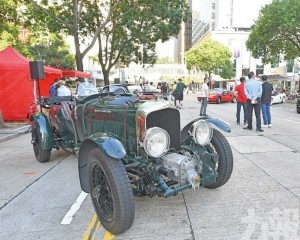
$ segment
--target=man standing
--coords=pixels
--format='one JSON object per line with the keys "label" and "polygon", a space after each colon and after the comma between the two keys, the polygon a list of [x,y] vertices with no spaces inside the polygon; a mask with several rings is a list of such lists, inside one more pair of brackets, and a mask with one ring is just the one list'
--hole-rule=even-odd
{"label": "man standing", "polygon": [[261,129],[261,105],[262,85],[256,79],[255,81],[255,76],[254,72],[249,72],[248,75],[249,80],[245,83],[244,90],[247,97],[247,118],[248,126],[243,129],[250,130],[252,130],[252,118],[253,110],[254,110],[256,118],[256,131],[261,132],[265,131]]}
{"label": "man standing", "polygon": [[183,83],[182,82],[182,81],[179,77],[178,82],[176,86],[176,90],[178,94],[179,105],[178,106],[180,109],[182,106],[183,96],[183,92],[186,87],[187,86]]}
{"label": "man standing", "polygon": [[208,84],[208,79],[206,76],[204,79],[204,82],[202,86],[201,96],[201,98],[202,96],[201,101],[200,116],[207,116],[206,112],[208,97],[208,92],[209,88],[207,82]]}
{"label": "man standing", "polygon": [[238,85],[235,87],[235,91],[237,95],[237,109],[236,116],[237,124],[240,124],[240,117],[241,107],[243,107],[244,117],[244,125],[246,125],[247,121],[247,106],[246,108],[247,102],[247,98],[244,91],[245,77],[241,77],[240,80],[240,85]]}
{"label": "man standing", "polygon": [[271,127],[271,116],[270,112],[271,100],[271,96],[274,89],[273,88],[272,84],[268,83],[267,80],[267,76],[263,74],[262,79],[263,82],[262,87],[261,106],[262,113],[264,125],[261,126],[264,127]]}

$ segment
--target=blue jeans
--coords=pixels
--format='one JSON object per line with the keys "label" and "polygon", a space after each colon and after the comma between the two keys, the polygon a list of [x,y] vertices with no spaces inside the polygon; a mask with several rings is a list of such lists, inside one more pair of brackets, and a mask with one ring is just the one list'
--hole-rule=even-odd
{"label": "blue jeans", "polygon": [[206,114],[207,102],[207,98],[206,97],[202,97],[201,102],[200,115],[202,115]]}
{"label": "blue jeans", "polygon": [[247,121],[247,103],[245,103],[237,102],[237,110],[236,115],[237,123],[240,123],[240,117],[241,107],[243,107],[244,116],[243,120],[244,118],[244,123],[248,122]]}
{"label": "blue jeans", "polygon": [[270,103],[263,103],[261,104],[262,116],[264,125],[271,124],[271,120],[270,107]]}

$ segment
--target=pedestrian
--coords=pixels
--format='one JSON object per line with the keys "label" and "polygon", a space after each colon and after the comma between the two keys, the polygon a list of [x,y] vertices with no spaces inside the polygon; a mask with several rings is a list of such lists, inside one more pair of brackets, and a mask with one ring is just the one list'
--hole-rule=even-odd
{"label": "pedestrian", "polygon": [[65,82],[64,80],[60,80],[58,81],[59,87],[57,89],[57,96],[71,96],[71,92],[69,88],[66,85],[65,87]]}
{"label": "pedestrian", "polygon": [[163,95],[164,100],[168,100],[167,96],[168,94],[168,88],[166,82],[163,82],[160,89],[161,90],[161,94]]}
{"label": "pedestrian", "polygon": [[208,82],[209,80],[206,76],[204,79],[204,82],[201,89],[201,101],[200,116],[207,116],[206,111],[208,98],[209,92]]}
{"label": "pedestrian", "polygon": [[267,81],[267,76],[263,74],[262,79],[263,82],[262,87],[261,106],[262,115],[263,119],[263,123],[262,127],[270,127],[271,129],[271,113],[270,115],[271,98],[272,93],[274,90],[273,85],[268,82]]}
{"label": "pedestrian", "polygon": [[157,90],[153,84],[153,82],[150,82],[149,91],[150,92],[156,92]]}
{"label": "pedestrian", "polygon": [[235,87],[235,92],[237,96],[237,103],[236,120],[237,124],[240,125],[240,117],[241,107],[243,108],[244,118],[244,125],[246,125],[247,121],[247,97],[245,94],[244,89],[245,81],[245,77],[241,77],[240,80],[240,84]]}
{"label": "pedestrian", "polygon": [[176,89],[177,83],[176,80],[172,86],[172,97],[174,98],[172,98],[174,101],[175,108],[177,105],[176,106],[176,101],[177,99],[175,98],[178,98],[177,90]]}
{"label": "pedestrian", "polygon": [[255,75],[252,71],[248,73],[248,76],[249,80],[245,83],[244,88],[245,93],[247,97],[247,120],[248,126],[243,129],[250,130],[252,130],[252,121],[253,109],[255,114],[256,120],[256,131],[261,132],[265,131],[261,129],[261,103],[262,87],[261,83],[256,80],[255,79]]}
{"label": "pedestrian", "polygon": [[[178,96],[178,102],[179,100],[178,108],[180,108],[184,105],[182,105],[183,97],[183,93],[186,88],[186,86],[182,81],[180,77],[178,80],[178,83],[176,85],[176,89]],[[176,104],[175,105],[176,107]]]}

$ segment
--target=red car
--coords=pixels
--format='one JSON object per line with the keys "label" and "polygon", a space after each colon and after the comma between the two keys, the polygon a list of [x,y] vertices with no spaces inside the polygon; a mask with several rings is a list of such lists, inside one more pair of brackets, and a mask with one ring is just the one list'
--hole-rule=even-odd
{"label": "red car", "polygon": [[[208,100],[208,102],[214,102],[218,104],[222,102],[230,102],[235,103],[236,101],[236,97],[233,92],[225,89],[216,88],[211,90],[210,89]],[[198,101],[201,101],[202,97],[197,97]]]}

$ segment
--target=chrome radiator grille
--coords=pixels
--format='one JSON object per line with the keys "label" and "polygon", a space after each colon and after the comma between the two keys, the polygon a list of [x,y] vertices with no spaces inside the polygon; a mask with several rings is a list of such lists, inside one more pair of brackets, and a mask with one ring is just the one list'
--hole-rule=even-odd
{"label": "chrome radiator grille", "polygon": [[166,130],[168,133],[170,137],[170,148],[174,148],[178,150],[181,146],[180,141],[180,115],[178,110],[170,108],[166,109],[164,109],[157,111],[151,112],[153,113],[148,114],[146,121],[146,125],[147,129],[153,127],[159,127]]}

